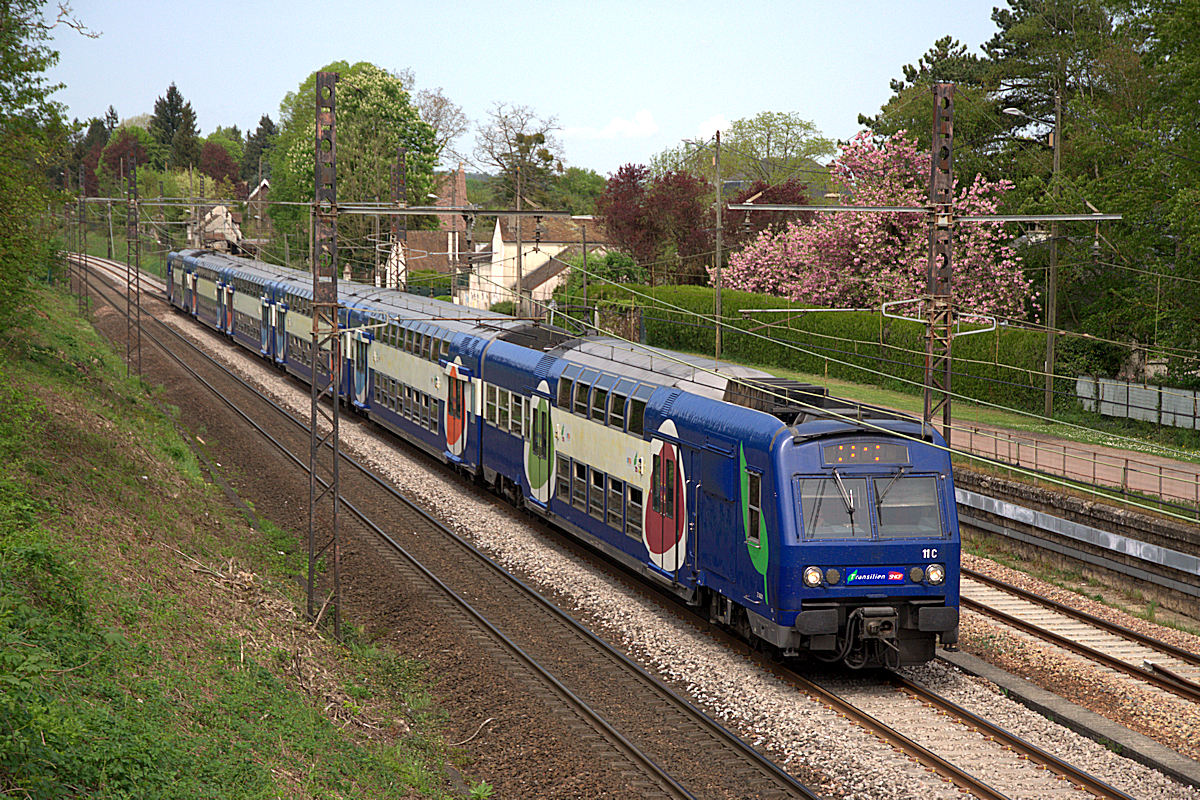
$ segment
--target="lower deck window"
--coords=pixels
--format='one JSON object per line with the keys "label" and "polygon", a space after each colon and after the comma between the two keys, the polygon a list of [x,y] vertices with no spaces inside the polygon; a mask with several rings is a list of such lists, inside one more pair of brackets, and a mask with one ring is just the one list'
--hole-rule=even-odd
{"label": "lower deck window", "polygon": [[581,463],[575,463],[574,468],[572,484],[572,505],[582,510],[586,510],[587,476],[587,466]]}
{"label": "lower deck window", "polygon": [[597,519],[604,520],[605,516],[605,474],[594,469],[591,469],[591,483],[589,497],[589,513]]}
{"label": "lower deck window", "polygon": [[608,483],[608,500],[607,523],[618,530],[622,530],[623,520],[624,482],[610,477]]}
{"label": "lower deck window", "polygon": [[557,496],[564,501],[569,501],[570,495],[571,467],[570,460],[561,455],[556,455],[556,492]]}
{"label": "lower deck window", "polygon": [[628,493],[625,520],[625,533],[634,538],[641,539],[642,533],[643,489],[626,484]]}

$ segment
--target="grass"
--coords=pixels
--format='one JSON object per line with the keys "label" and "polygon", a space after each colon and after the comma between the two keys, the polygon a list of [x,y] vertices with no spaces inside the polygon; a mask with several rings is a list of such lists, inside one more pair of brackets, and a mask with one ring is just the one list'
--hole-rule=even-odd
{"label": "grass", "polygon": [[285,580],[303,562],[295,536],[264,520],[261,533],[247,527],[218,491],[203,482],[195,455],[146,387],[126,377],[122,361],[71,313],[75,300],[41,288],[36,310],[0,346],[0,798],[383,797],[447,797],[451,752],[439,735],[442,716],[433,701],[424,665],[350,636],[345,646],[319,639],[295,614],[299,592]]}

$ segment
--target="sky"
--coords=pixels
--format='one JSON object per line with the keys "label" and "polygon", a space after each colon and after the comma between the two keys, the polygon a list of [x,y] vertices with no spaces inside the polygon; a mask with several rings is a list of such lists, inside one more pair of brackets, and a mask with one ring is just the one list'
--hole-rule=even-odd
{"label": "sky", "polygon": [[[498,102],[529,106],[541,117],[556,117],[565,166],[587,167],[607,176],[625,163],[642,163],[684,139],[707,138],[730,121],[769,111],[796,112],[833,140],[847,140],[858,131],[858,114],[874,114],[892,93],[888,84],[946,34],[975,50],[995,33],[991,9],[1004,0],[927,0],[676,2],[611,0],[534,2],[443,0],[319,3],[296,0],[184,3],[167,0],[73,0],[74,15],[99,37],[92,40],[60,25],[52,43],[62,56],[49,77],[67,86],[55,96],[74,118],[100,117],[111,104],[123,119],[150,111],[172,81],[195,109],[202,135],[221,125],[253,130],[264,112],[278,123],[280,101],[314,71],[336,60],[367,61],[389,70],[411,69],[418,89],[439,88],[476,123]],[[470,154],[470,134],[455,145]]]}

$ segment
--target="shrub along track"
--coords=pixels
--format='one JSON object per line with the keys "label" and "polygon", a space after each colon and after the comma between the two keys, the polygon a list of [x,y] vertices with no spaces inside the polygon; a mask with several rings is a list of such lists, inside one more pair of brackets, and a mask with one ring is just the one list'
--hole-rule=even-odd
{"label": "shrub along track", "polygon": [[[489,743],[472,769],[492,781],[504,796],[810,797],[815,795],[485,557],[458,536],[348,458],[341,472],[341,491],[347,511],[343,513],[343,592],[348,607],[413,654],[434,664],[452,717],[466,734],[483,734]],[[154,298],[147,317],[165,336],[146,335],[157,349],[142,356],[145,373],[160,378],[190,425],[220,443],[222,460],[245,467],[233,482],[263,515],[302,531],[307,525],[307,495],[306,459],[285,452],[307,454],[308,428],[211,359],[153,315],[171,313],[169,306]],[[99,326],[118,339],[124,336],[123,299],[114,290],[92,284],[112,305],[113,311],[97,315]],[[388,529],[405,544],[403,549],[369,520],[386,518]],[[263,438],[268,428],[280,445],[271,447]],[[214,393],[235,415],[211,402]],[[555,677],[535,664],[552,664]]]}

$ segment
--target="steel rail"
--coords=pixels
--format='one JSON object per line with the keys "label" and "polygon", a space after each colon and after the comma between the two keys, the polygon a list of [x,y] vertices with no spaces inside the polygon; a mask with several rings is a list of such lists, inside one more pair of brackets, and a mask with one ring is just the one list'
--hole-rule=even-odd
{"label": "steel rail", "polygon": [[[791,795],[816,800],[821,797],[712,718],[681,697],[676,692],[517,577],[506,570],[448,527],[411,499],[380,478],[344,451],[341,458],[381,489],[414,512],[430,525],[472,554],[482,564],[512,584],[536,603],[627,669],[632,671],[668,702],[674,704],[758,767]],[[177,331],[156,318],[152,319],[197,354],[264,402],[299,429],[307,432],[308,426],[259,390],[218,362]],[[171,352],[156,338],[151,336],[152,341],[297,465],[307,472],[307,466],[223,395]],[[446,586],[381,529],[365,517],[343,496],[342,502],[367,526],[383,538],[417,569],[426,574],[457,603],[467,604],[463,599]],[[519,658],[530,658],[497,629],[494,634],[520,653]],[[547,674],[564,693],[571,691]],[[637,749],[621,737],[626,746]],[[480,614],[480,619],[491,626]],[[471,608],[469,613],[478,614]],[[614,730],[613,735],[622,736]]]}
{"label": "steel rail", "polygon": [[[580,712],[591,726],[597,730],[624,755],[643,769],[671,796],[685,800],[695,800],[694,795],[688,791],[646,754],[634,745],[585,702],[566,687],[543,666],[510,639],[460,595],[442,581],[343,495],[340,502],[366,527],[379,537],[424,578],[449,599],[478,626],[546,684],[568,705]],[[168,348],[155,336],[147,332],[148,338],[176,363],[255,430],[305,474],[311,474],[308,465],[250,416]],[[231,376],[231,372],[210,358],[210,362]],[[260,395],[266,401],[290,418],[285,410]],[[327,489],[329,482],[317,475],[317,481]],[[170,327],[156,319],[159,324],[171,331]]]}
{"label": "steel rail", "polygon": [[1200,666],[1200,655],[1118,624],[1026,590],[1006,583],[962,566],[961,574],[983,584],[1052,610],[1079,621],[1090,624],[1112,634],[1171,656],[1179,660],[1194,666]]}
{"label": "steel rail", "polygon": [[1032,761],[1105,800],[1134,800],[1131,796],[1084,771],[1073,766],[1031,743],[986,720],[963,707],[937,694],[928,688],[896,672],[889,672],[889,678],[894,686],[911,694],[918,699],[951,715],[983,735],[999,742]]}
{"label": "steel rail", "polygon": [[998,620],[1009,626],[1068,650],[1122,673],[1194,702],[1200,702],[1200,688],[1169,679],[1158,673],[1127,662],[1001,611],[965,597],[960,597],[961,606]]}

